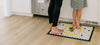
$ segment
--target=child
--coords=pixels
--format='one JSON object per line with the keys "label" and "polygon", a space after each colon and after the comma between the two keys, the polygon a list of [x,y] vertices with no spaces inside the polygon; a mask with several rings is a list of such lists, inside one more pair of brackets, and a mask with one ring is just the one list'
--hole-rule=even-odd
{"label": "child", "polygon": [[[87,0],[71,0],[71,6],[73,9],[73,28],[75,29],[77,29],[75,28],[80,29],[80,22],[82,10],[83,8],[87,7]],[[77,16],[77,20],[76,22],[76,18]]]}

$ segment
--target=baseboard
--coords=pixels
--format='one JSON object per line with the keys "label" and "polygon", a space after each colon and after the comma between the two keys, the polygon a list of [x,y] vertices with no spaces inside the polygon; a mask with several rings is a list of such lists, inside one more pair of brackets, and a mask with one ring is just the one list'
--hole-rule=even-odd
{"label": "baseboard", "polygon": [[[98,22],[87,21],[81,20],[80,23],[84,24],[88,24],[98,26],[100,25]],[[72,22],[74,21],[71,19],[63,18],[61,16],[59,20],[61,21]]]}
{"label": "baseboard", "polygon": [[40,17],[49,18],[49,16],[41,15],[39,14],[35,14],[32,16],[36,16]]}
{"label": "baseboard", "polygon": [[[100,26],[100,23],[89,21],[80,20],[82,21],[80,23],[93,25],[98,26]],[[60,21],[71,22],[72,24],[73,20],[71,19],[69,19],[60,17],[59,20]],[[34,14],[34,16],[42,17],[47,18],[49,17],[47,16],[38,14]]]}
{"label": "baseboard", "polygon": [[100,22],[98,22],[99,27],[100,26]]}
{"label": "baseboard", "polygon": [[22,13],[16,12],[12,12],[12,15],[15,15],[13,14],[17,15],[28,16],[32,17],[34,15],[31,13]]}

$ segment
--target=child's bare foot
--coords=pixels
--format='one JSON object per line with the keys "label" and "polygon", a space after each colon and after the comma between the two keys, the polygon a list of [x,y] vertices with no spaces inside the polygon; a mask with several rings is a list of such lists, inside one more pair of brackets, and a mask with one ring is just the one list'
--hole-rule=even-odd
{"label": "child's bare foot", "polygon": [[[49,23],[49,29],[51,29],[53,24],[52,22],[50,25]],[[60,23],[56,24],[58,25],[62,24]]]}
{"label": "child's bare foot", "polygon": [[59,29],[56,28],[58,27],[52,27],[51,33],[55,34],[59,34],[63,33],[63,30]]}
{"label": "child's bare foot", "polygon": [[80,24],[78,23],[76,24],[77,28],[77,29],[81,29]]}
{"label": "child's bare foot", "polygon": [[76,23],[73,23],[73,28],[76,29]]}

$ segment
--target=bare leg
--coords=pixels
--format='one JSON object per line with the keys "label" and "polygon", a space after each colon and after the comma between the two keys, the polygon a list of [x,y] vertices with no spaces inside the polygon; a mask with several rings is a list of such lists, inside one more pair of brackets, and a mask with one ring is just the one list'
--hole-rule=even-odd
{"label": "bare leg", "polygon": [[77,9],[73,9],[73,28],[76,29],[76,21]]}
{"label": "bare leg", "polygon": [[82,9],[78,9],[77,18],[77,25],[76,23],[77,29],[80,29],[80,21],[81,17]]}

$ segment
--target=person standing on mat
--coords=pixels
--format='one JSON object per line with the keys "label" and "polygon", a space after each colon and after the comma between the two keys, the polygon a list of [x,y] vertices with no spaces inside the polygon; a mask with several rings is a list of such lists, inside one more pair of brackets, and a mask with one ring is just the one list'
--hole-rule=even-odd
{"label": "person standing on mat", "polygon": [[60,14],[60,10],[62,5],[62,1],[64,0],[50,0],[49,8],[48,9],[49,21],[49,28],[51,29],[51,33],[55,34],[59,34],[63,33],[63,30],[62,29],[58,29],[57,26],[58,25],[61,23],[58,23],[59,16]]}
{"label": "person standing on mat", "polygon": [[[87,0],[71,0],[71,6],[73,9],[73,28],[76,29],[80,29],[80,22],[82,10],[83,8],[87,7]],[[77,18],[77,23],[76,20],[76,16]]]}

